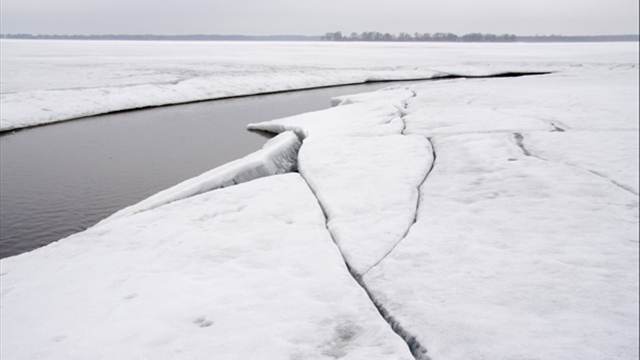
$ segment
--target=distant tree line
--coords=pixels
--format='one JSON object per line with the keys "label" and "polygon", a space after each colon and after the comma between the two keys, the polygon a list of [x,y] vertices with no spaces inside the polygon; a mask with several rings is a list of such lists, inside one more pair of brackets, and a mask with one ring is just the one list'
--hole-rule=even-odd
{"label": "distant tree line", "polygon": [[453,33],[444,33],[440,32],[431,34],[429,33],[417,33],[410,34],[405,32],[401,32],[397,34],[374,32],[365,32],[359,33],[353,32],[348,35],[343,35],[341,31],[326,33],[321,39],[327,41],[391,41],[408,42],[413,41],[424,42],[429,41],[454,42],[458,41],[467,42],[508,42],[517,41],[517,36],[512,34],[504,34],[498,35],[492,34],[470,33],[459,36]]}
{"label": "distant tree line", "polygon": [[374,32],[363,32],[359,33],[353,32],[347,35],[339,31],[334,32],[329,32],[322,36],[320,40],[329,41],[377,41],[418,42],[513,42],[517,41],[528,42],[587,42],[610,41],[639,41],[639,36],[634,34],[628,35],[605,35],[583,36],[545,35],[523,36],[517,36],[513,34],[504,34],[470,33],[459,36],[453,33],[415,33],[411,34],[403,32],[397,34]]}

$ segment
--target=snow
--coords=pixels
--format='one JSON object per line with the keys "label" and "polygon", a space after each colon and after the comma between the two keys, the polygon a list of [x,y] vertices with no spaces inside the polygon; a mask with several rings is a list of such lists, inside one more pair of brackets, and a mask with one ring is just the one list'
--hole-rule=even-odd
{"label": "snow", "polygon": [[208,171],[198,176],[186,180],[174,186],[159,192],[142,201],[121,210],[109,217],[106,221],[116,218],[152,209],[168,203],[187,198],[201,193],[267,176],[294,171],[297,166],[297,155],[301,142],[293,132],[288,131],[282,133],[271,139],[261,149],[242,158],[228,163]]}
{"label": "snow", "polygon": [[268,42],[169,42],[28,40],[4,40],[0,41],[2,52],[0,71],[3,80],[0,91],[0,131],[4,131],[119,110],[257,93],[379,80],[437,77],[447,73],[470,75],[483,75],[511,71],[537,71],[560,70],[574,66],[599,66],[603,63],[614,66],[625,66],[638,49],[638,43],[586,44],[474,44],[398,43]]}
{"label": "snow", "polygon": [[438,159],[433,170],[422,187],[422,201],[417,222],[406,237],[387,258],[365,275],[364,282],[374,295],[401,324],[419,339],[434,359],[635,359],[638,354],[638,198],[633,195],[577,168],[524,155],[509,134],[469,134],[434,139]]}
{"label": "snow", "polygon": [[[439,71],[554,70],[550,75],[514,78],[430,81],[334,99],[330,109],[250,125],[254,129],[284,133],[267,146],[257,162],[242,159],[137,204],[144,212],[128,211],[88,230],[32,252],[2,260],[1,358],[116,358],[139,357],[162,358],[301,358],[408,359],[407,342],[428,350],[430,359],[560,359],[638,359],[639,347],[638,48],[638,43],[616,44],[503,44],[497,45],[347,44],[272,44],[258,45],[234,66],[243,66],[242,74],[251,72],[258,57],[274,69],[290,61],[291,71],[306,76],[328,66],[338,75],[374,70],[366,65],[395,63],[398,75],[414,61]],[[304,139],[297,155],[299,174],[273,175],[217,190],[272,159],[285,159],[259,175],[290,170],[298,141],[292,131]],[[233,49],[225,54],[230,62],[250,50],[239,44],[183,44],[183,49]],[[158,51],[158,44],[148,44],[143,51]],[[281,52],[277,57],[265,56],[276,48]]]}
{"label": "snow", "polygon": [[[536,77],[428,82],[404,87],[414,95],[402,99],[384,95],[404,92],[399,88],[337,98],[333,109],[257,124],[270,131],[294,130],[307,136],[299,153],[300,171],[316,194],[328,217],[328,225],[347,262],[380,307],[435,359],[634,359],[638,357],[638,126],[638,66],[613,66],[605,63]],[[431,164],[431,157],[409,149],[394,153],[402,145],[386,146],[382,142],[396,138],[417,139],[431,140],[437,158],[420,189],[415,225],[407,212],[389,216],[387,209],[412,209],[417,198],[409,190]],[[368,115],[341,116],[349,105],[375,109],[386,102],[400,109],[398,117],[405,127],[401,133],[375,131],[377,123],[363,121]],[[379,160],[382,153],[389,161]]]}
{"label": "snow", "polygon": [[551,161],[558,162],[577,167],[593,175],[599,176],[632,193],[638,194],[639,174],[639,166],[638,162],[628,160],[640,158],[639,151],[640,147],[638,131],[628,131],[619,130],[594,132],[590,131],[578,131],[546,133],[532,133],[526,135],[526,146],[538,156]]}
{"label": "snow", "polygon": [[407,100],[414,96],[414,92],[404,87],[390,87],[378,91],[334,98],[332,108],[249,125],[249,129],[276,132],[293,130],[305,139],[299,153],[299,170],[316,194],[328,218],[327,225],[350,267],[357,274],[363,274],[386,255],[404,235],[414,220],[415,209],[418,199],[418,188],[431,166],[433,159],[430,143],[422,136],[401,136],[404,125],[402,118]]}
{"label": "snow", "polygon": [[414,220],[415,209],[418,199],[418,188],[430,167],[432,160],[432,152],[429,142],[423,137],[417,136],[390,135],[367,137],[311,137],[305,140],[299,154],[299,170],[316,194],[327,215],[329,228],[352,270],[359,274],[363,273],[386,255],[402,237]]}
{"label": "snow", "polygon": [[426,135],[431,135],[507,131],[553,130],[557,127],[578,130],[638,130],[638,107],[629,106],[638,102],[638,63],[630,65],[614,67],[608,64],[586,69],[579,67],[570,68],[556,74],[515,78],[485,79],[474,79],[434,82],[415,90],[421,94],[415,101],[415,109],[406,116],[407,132],[416,132]]}
{"label": "snow", "polygon": [[195,196],[137,214],[118,218],[29,253],[2,259],[2,285],[1,358],[6,359],[141,359],[258,359],[412,359],[407,346],[390,328],[349,273],[325,226],[323,214],[302,178],[295,173],[268,177]]}
{"label": "snow", "polygon": [[[258,123],[249,124],[247,129],[265,131],[277,133],[290,130],[295,132],[304,138],[313,135],[321,136],[342,135],[358,136],[399,134],[404,126],[401,117],[403,113],[403,103],[412,96],[411,92],[405,89],[390,89],[366,94],[370,96],[376,96],[372,100],[363,102],[339,100],[343,103],[331,108]],[[389,96],[387,100],[379,100],[385,96]]]}
{"label": "snow", "polygon": [[638,357],[638,138],[638,67],[604,67],[596,69],[579,69],[538,77],[431,83],[412,87],[417,94],[408,104],[405,133],[430,137],[438,160],[421,188],[421,201],[416,222],[407,235],[385,259],[364,275],[363,281],[376,300],[425,347],[433,359],[633,359]]}

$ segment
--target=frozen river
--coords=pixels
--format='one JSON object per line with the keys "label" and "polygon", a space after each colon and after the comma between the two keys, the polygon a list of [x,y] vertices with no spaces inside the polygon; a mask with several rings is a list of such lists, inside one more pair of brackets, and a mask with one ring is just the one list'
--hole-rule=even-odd
{"label": "frozen river", "polygon": [[266,120],[329,107],[330,97],[382,88],[389,84],[366,84],[198,103],[103,115],[85,119],[29,129],[0,136],[0,224],[0,258],[28,251],[87,228],[112,213],[174,184],[258,149],[266,140],[265,136],[244,129],[248,123]]}

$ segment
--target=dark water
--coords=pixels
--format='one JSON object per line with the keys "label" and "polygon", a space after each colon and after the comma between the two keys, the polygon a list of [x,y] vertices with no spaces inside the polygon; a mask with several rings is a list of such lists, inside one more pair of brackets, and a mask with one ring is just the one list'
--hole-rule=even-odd
{"label": "dark water", "polygon": [[0,136],[0,258],[28,251],[87,228],[119,209],[135,203],[158,191],[260,148],[266,140],[265,136],[245,130],[246,124],[330,107],[330,97],[373,90],[387,86],[383,84],[368,84],[198,103],[111,114],[34,128]]}

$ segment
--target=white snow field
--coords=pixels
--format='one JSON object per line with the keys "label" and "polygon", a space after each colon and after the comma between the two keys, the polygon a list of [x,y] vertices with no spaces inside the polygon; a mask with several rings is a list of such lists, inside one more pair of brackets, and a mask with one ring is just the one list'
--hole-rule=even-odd
{"label": "white snow field", "polygon": [[0,62],[0,131],[4,131],[120,110],[233,96],[377,80],[427,78],[448,74],[483,75],[511,71],[540,71],[555,70],[574,65],[589,66],[605,63],[615,65],[627,63],[637,51],[638,43],[580,44],[531,44],[377,43],[289,42],[219,42],[8,40],[0,40]]}
{"label": "white snow field", "polygon": [[[521,69],[554,70],[553,74],[512,78],[443,80],[399,85],[371,93],[336,98],[331,109],[249,125],[255,129],[283,133],[267,150],[283,142],[285,164],[273,173],[292,169],[290,149],[298,148],[293,131],[303,139],[296,160],[299,173],[268,176],[219,190],[216,169],[137,205],[145,212],[128,211],[83,232],[31,252],[0,260],[1,359],[138,358],[325,359],[564,360],[638,359],[639,341],[638,43],[620,44],[511,45],[512,56],[500,52],[486,58],[499,64],[484,67],[473,59],[481,50],[475,47],[448,66],[488,72],[507,63]],[[400,45],[380,44],[398,51],[398,63],[414,52]],[[443,45],[441,59],[459,52],[462,47]],[[360,50],[373,56],[366,44]],[[252,166],[239,159],[238,167]]]}
{"label": "white snow field", "polygon": [[29,253],[2,259],[2,309],[0,358],[5,359],[380,359],[413,359],[406,345],[391,329],[347,270],[342,258],[325,227],[325,219],[313,195],[299,174],[284,174],[259,179],[235,186],[206,193],[137,214],[118,218]]}
{"label": "white snow field", "polygon": [[298,157],[299,170],[316,194],[326,213],[328,227],[344,255],[351,269],[357,274],[362,274],[384,257],[404,235],[413,222],[418,198],[418,188],[431,167],[433,158],[431,144],[422,136],[401,136],[404,125],[402,118],[407,100],[414,96],[414,92],[404,87],[393,87],[375,92],[335,98],[333,103],[339,105],[329,109],[248,125],[249,129],[277,132],[293,130],[305,138]]}
{"label": "white snow field", "polygon": [[[293,118],[251,125],[265,130],[280,131],[303,127],[302,132],[312,134],[303,143],[299,156],[299,170],[311,185],[328,217],[328,225],[350,266],[390,322],[401,327],[402,336],[427,350],[430,359],[634,359],[638,358],[638,63],[624,66],[600,65],[570,68],[554,74],[534,77],[430,82],[409,86],[416,96],[407,98],[402,118],[408,140],[418,135],[430,140],[436,158],[421,187],[415,223],[381,260],[368,267],[361,261],[389,243],[390,233],[362,223],[359,214],[375,223],[395,220],[386,213],[392,206],[379,206],[387,198],[404,199],[405,209],[414,208],[414,199],[397,188],[416,182],[416,175],[431,165],[432,157],[404,150],[405,157],[394,164],[377,159],[379,153],[392,154],[400,146],[358,147],[363,137],[374,142],[399,135],[359,132],[348,123],[343,130],[358,136],[345,137],[319,112]],[[337,99],[334,104],[377,104],[383,99],[396,104],[392,91],[382,91]],[[395,218],[396,233],[415,217],[408,212]],[[340,231],[332,229],[335,214],[341,214]],[[324,112],[331,119],[340,107]],[[333,128],[319,132],[324,123]],[[421,169],[412,175],[407,169]]]}

